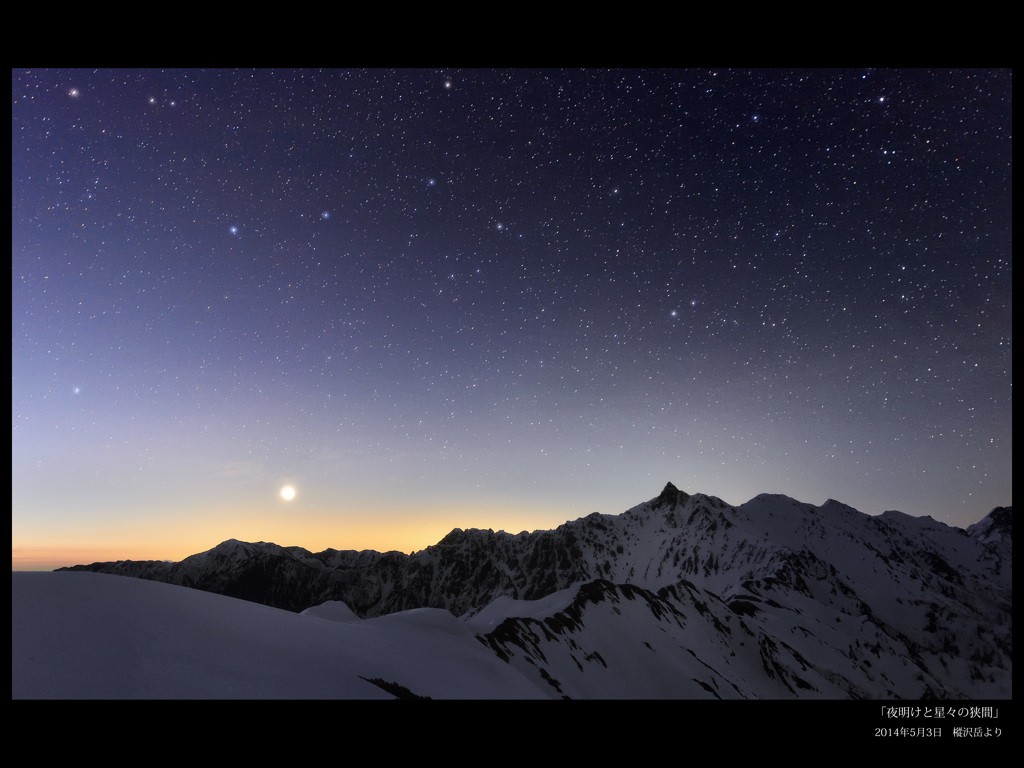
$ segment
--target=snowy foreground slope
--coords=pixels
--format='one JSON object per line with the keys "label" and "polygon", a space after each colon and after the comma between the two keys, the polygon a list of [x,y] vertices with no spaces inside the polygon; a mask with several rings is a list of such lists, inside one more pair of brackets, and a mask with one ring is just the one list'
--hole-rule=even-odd
{"label": "snowy foreground slope", "polygon": [[[103,646],[103,653],[168,654],[170,659],[137,662],[143,670],[187,662],[216,680],[221,664],[182,651],[190,641],[205,647],[206,632],[241,633],[230,642],[265,658],[267,642],[292,660],[292,646],[277,637],[303,638],[294,657],[315,666],[325,645],[332,649],[323,664],[343,671],[344,683],[321,673],[317,689],[303,692],[215,692],[216,684],[188,694],[165,688],[104,693],[121,696],[315,696],[362,697],[387,691],[360,678],[394,683],[416,694],[436,697],[707,698],[1011,699],[1012,693],[1012,511],[1001,507],[967,531],[892,511],[873,518],[832,500],[817,508],[783,496],[762,495],[737,508],[703,494],[687,495],[669,484],[658,497],[617,516],[593,514],[551,530],[518,534],[458,530],[417,554],[323,551],[230,541],[178,563],[99,563],[70,569],[140,577],[119,580],[138,589],[159,587],[180,613],[206,616],[193,631],[185,617],[160,631],[145,629],[163,614],[156,608],[122,609],[117,631],[90,618],[89,600],[105,605],[103,586],[70,602],[87,626],[78,647]],[[38,688],[48,669],[75,652],[66,647],[31,666],[18,649],[49,648],[79,623],[62,620],[57,605],[66,586],[39,587],[38,596],[18,597],[38,579],[64,585],[99,573],[14,574],[15,695],[89,695],[87,686]],[[359,664],[370,658],[380,662],[386,647],[394,652],[380,672]],[[222,661],[233,671],[247,656],[225,652]],[[485,677],[470,683],[459,664],[465,662]],[[139,638],[166,636],[179,639],[138,647]],[[219,602],[191,605],[194,595]],[[439,669],[458,670],[437,680]],[[87,641],[102,631],[102,644]]]}
{"label": "snowy foreground slope", "polygon": [[291,612],[177,586],[102,574],[13,572],[12,578],[12,698],[395,698],[380,685],[399,684],[412,694],[437,698],[543,698],[545,694],[484,647],[448,611],[421,609],[367,621],[341,622]]}

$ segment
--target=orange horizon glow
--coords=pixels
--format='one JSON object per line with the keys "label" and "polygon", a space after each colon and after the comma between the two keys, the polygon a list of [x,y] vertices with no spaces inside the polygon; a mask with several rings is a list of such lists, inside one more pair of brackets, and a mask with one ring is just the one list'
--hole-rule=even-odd
{"label": "orange horizon glow", "polygon": [[398,551],[408,554],[436,544],[454,529],[482,528],[513,533],[556,528],[567,521],[565,509],[553,513],[549,510],[489,512],[482,516],[479,510],[452,511],[448,509],[418,514],[414,521],[402,514],[357,516],[341,522],[316,515],[286,521],[251,516],[247,518],[231,515],[190,520],[191,525],[183,525],[181,520],[169,530],[160,525],[129,531],[92,532],[77,537],[72,534],[62,537],[65,541],[26,541],[26,537],[15,536],[12,542],[12,571],[47,570],[97,562],[161,560],[178,562],[192,555],[207,551],[230,539],[248,542],[270,542],[283,546],[298,546],[315,553],[328,549],[383,552]]}

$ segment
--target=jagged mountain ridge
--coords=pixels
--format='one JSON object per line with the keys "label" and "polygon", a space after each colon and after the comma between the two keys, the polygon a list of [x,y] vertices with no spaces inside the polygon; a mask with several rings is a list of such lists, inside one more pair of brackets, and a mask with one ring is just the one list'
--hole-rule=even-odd
{"label": "jagged mountain ridge", "polygon": [[[320,553],[263,542],[252,544],[231,540],[177,563],[158,561],[122,561],[74,567],[70,569],[107,572],[188,586],[296,611],[330,600],[343,600],[364,618],[420,607],[439,607],[458,615],[477,610],[504,594],[517,599],[537,599],[569,585],[596,578],[649,582],[651,553],[663,546],[661,541],[649,546],[639,530],[651,511],[664,509],[670,526],[676,527],[675,510],[692,498],[669,484],[658,498],[618,516],[595,513],[552,530],[513,535],[500,531],[455,529],[438,543],[414,554],[326,550]],[[695,495],[688,521],[697,531],[706,526],[713,532],[719,523],[708,519],[709,509],[727,506],[718,499]],[[678,573],[695,577],[700,553],[699,545]],[[660,563],[655,570],[662,575],[666,568]]]}
{"label": "jagged mountain ridge", "polygon": [[[833,500],[817,507],[782,496],[762,495],[736,508],[705,494],[688,495],[669,483],[659,496],[620,515],[592,514],[549,531],[517,534],[456,529],[435,545],[413,554],[326,550],[315,554],[298,547],[231,541],[177,563],[123,562],[74,567],[175,583],[297,611],[332,600],[344,601],[360,617],[378,616],[412,608],[433,607],[469,617],[500,598],[529,602],[573,586],[600,584],[604,594],[632,600],[643,591],[649,605],[668,600],[678,614],[690,616],[687,636],[676,636],[686,621],[666,625],[667,608],[656,617],[660,630],[681,641],[661,649],[676,667],[693,663],[717,673],[713,680],[692,676],[699,690],[727,698],[795,695],[937,697],[1009,696],[1012,655],[1012,509],[1000,508],[968,531],[890,511],[874,518]],[[503,643],[509,661],[532,670],[555,668],[526,648],[548,644],[548,657],[573,660],[559,667],[566,690],[587,696],[593,685],[570,682],[573,676],[598,663],[601,652],[584,662],[574,648],[573,624],[553,614],[547,617],[564,631],[530,629],[537,641],[506,631],[500,640],[481,629],[481,643]],[[712,640],[681,658],[676,651],[696,629]],[[747,641],[760,649],[750,656]],[[673,676],[655,664],[659,676]],[[645,638],[646,650],[658,646]]]}
{"label": "jagged mountain ridge", "polygon": [[[575,583],[601,578],[617,583],[633,583],[656,589],[685,579],[727,597],[745,580],[774,574],[796,552],[807,548],[826,561],[840,560],[862,577],[881,564],[889,570],[897,563],[932,586],[945,584],[953,567],[975,571],[1008,588],[1008,580],[996,573],[1006,555],[993,559],[984,545],[960,553],[955,544],[966,532],[930,520],[889,512],[874,518],[831,500],[819,508],[779,495],[762,495],[737,508],[703,494],[688,495],[669,483],[658,497],[618,515],[594,513],[551,530],[514,534],[475,529],[455,529],[437,544],[415,553],[327,550],[314,554],[302,548],[231,540],[175,564],[162,561],[121,561],[78,566],[68,569],[107,572],[188,586],[296,611],[330,600],[343,600],[362,618],[418,607],[443,607],[456,615],[479,610],[501,595],[534,600]],[[984,521],[973,526],[980,537],[992,527]],[[874,568],[860,568],[868,554]]]}

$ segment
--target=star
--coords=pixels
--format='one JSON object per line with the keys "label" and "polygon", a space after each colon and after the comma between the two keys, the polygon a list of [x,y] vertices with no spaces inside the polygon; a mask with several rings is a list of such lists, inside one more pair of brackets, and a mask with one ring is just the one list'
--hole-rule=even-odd
{"label": "star", "polygon": [[[1009,502],[1010,420],[998,418],[1010,401],[1011,281],[1008,158],[1010,74],[1007,70],[862,70],[853,71],[705,70],[453,70],[463,87],[442,70],[134,70],[128,75],[83,69],[12,73],[13,165],[12,298],[18,323],[12,373],[17,514],[33,522],[53,494],[39,492],[38,445],[55,446],[48,469],[60,489],[64,447],[91,468],[146,484],[149,513],[174,528],[192,490],[176,490],[179,469],[198,457],[211,506],[250,473],[259,511],[350,505],[389,486],[391,473],[422,480],[429,494],[483,507],[491,492],[519,492],[508,465],[545,483],[587,487],[604,503],[621,486],[625,505],[644,495],[622,479],[639,466],[737,499],[773,488],[795,496],[867,488],[860,502],[906,513],[984,514],[951,487],[986,490],[994,505]],[[623,430],[613,449],[602,426],[571,421],[594,392]],[[843,467],[820,464],[825,448],[869,434],[878,441],[870,454],[857,450]],[[905,481],[925,465],[947,485],[941,494]],[[161,442],[161,458],[139,475],[133,459],[152,440]],[[943,393],[965,387],[985,394],[948,408]],[[995,163],[953,163],[976,145],[992,153]],[[794,466],[815,482],[773,485]],[[355,547],[350,528],[337,529],[330,544]],[[712,444],[726,464],[693,462]],[[75,313],[64,320],[38,309],[52,303]],[[88,456],[94,438],[122,447]],[[297,494],[299,481],[317,484],[316,499]],[[754,428],[779,451],[753,448]],[[250,112],[254,92],[276,108]],[[678,445],[697,452],[678,461],[667,454]],[[471,525],[499,525],[494,508]],[[551,473],[532,463],[542,444]],[[515,233],[493,215],[515,215]],[[164,506],[161,488],[183,496]],[[708,417],[691,422],[698,401]]]}

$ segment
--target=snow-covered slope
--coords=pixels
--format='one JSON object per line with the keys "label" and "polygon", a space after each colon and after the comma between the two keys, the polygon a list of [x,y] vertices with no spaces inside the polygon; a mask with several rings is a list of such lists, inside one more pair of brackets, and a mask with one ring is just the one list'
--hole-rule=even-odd
{"label": "snow-covered slope", "polygon": [[322,604],[321,615],[344,623],[419,608],[443,609],[462,619],[484,647],[554,695],[878,698],[1010,698],[1012,691],[1012,509],[1000,508],[967,531],[890,511],[874,518],[833,500],[818,507],[778,495],[762,495],[736,508],[714,497],[681,492],[669,483],[658,497],[618,515],[593,514],[548,531],[518,534],[456,529],[437,544],[415,554],[329,551],[314,554],[300,548],[230,541],[178,563],[109,563],[75,567],[181,584],[298,611]]}
{"label": "snow-covered slope", "polygon": [[545,694],[481,645],[459,621],[445,611],[426,609],[365,621],[345,622],[294,613],[249,602],[171,585],[94,573],[12,573],[12,698],[391,698],[405,694],[435,698],[542,698]]}

